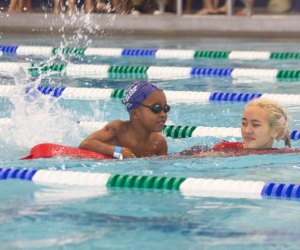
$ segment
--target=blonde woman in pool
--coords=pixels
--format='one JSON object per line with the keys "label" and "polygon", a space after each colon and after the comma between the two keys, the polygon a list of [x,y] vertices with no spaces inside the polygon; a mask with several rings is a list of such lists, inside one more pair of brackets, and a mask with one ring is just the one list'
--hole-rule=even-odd
{"label": "blonde woman in pool", "polygon": [[273,145],[275,141],[284,140],[285,146],[289,148],[291,147],[290,140],[289,120],[287,114],[280,104],[274,101],[263,98],[251,100],[245,107],[241,121],[241,133],[243,141],[241,142],[222,142],[218,143],[212,148],[203,147],[202,145],[196,145],[182,152],[185,155],[197,155],[200,157],[215,156],[219,156],[225,152],[227,156],[234,155],[247,155],[251,150],[251,153],[267,152],[269,150],[274,150]]}
{"label": "blonde woman in pool", "polygon": [[274,140],[280,141],[278,140],[284,139],[286,147],[290,147],[289,125],[288,116],[282,107],[278,103],[267,99],[262,98],[253,100],[247,104],[243,113],[241,125],[241,132],[243,140],[244,148],[258,149],[259,148],[272,148]]}

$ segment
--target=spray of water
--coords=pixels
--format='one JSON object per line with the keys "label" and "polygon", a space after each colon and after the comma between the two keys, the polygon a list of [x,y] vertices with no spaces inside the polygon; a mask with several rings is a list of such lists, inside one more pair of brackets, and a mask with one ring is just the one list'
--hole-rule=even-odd
{"label": "spray of water", "polygon": [[7,143],[23,147],[30,147],[43,142],[49,142],[61,144],[77,144],[81,141],[80,134],[80,130],[74,118],[70,112],[62,108],[59,103],[59,99],[46,95],[40,93],[37,88],[41,80],[41,77],[32,82],[27,73],[20,67],[18,71],[15,71],[13,76],[15,83],[18,87],[18,90],[9,97],[14,107],[11,113],[12,126],[2,129],[1,134],[1,140]]}
{"label": "spray of water", "polygon": [[[11,112],[11,116],[12,126],[0,128],[0,141],[10,145],[28,148],[40,143],[49,142],[60,144],[77,146],[82,139],[81,132],[76,120],[71,112],[61,107],[59,98],[55,98],[50,95],[45,95],[39,92],[36,88],[40,85],[41,81],[49,76],[44,74],[33,80],[24,69],[16,64],[10,71],[15,83],[18,87],[18,90],[10,96],[10,101],[13,105]],[[59,32],[62,36],[54,42],[60,44],[58,54],[47,59],[43,64],[50,65],[56,61],[60,61],[67,64],[71,58],[61,53],[63,48],[81,45],[88,47],[92,42],[91,38],[86,34],[101,34],[100,36],[106,35],[100,32],[104,29],[99,24],[95,22],[90,14],[84,15],[65,15],[61,14],[59,22],[64,21]],[[71,36],[65,36],[66,32],[65,28],[71,25],[79,26]],[[61,87],[63,83],[55,83],[50,81],[51,87]],[[34,64],[34,59],[28,58],[26,60]],[[108,25],[112,25],[114,17],[112,17]],[[50,33],[53,28],[49,21]],[[45,16],[47,20],[47,14]]]}

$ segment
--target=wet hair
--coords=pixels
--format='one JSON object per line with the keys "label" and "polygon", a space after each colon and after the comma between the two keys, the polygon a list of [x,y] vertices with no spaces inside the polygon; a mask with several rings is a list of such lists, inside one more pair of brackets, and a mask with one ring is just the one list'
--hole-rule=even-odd
{"label": "wet hair", "polygon": [[125,95],[125,99],[121,102],[126,106],[128,112],[130,113],[133,109],[137,108],[140,104],[142,104],[145,99],[153,92],[158,90],[162,91],[162,90],[153,84],[146,81],[139,81],[130,86],[126,91]]}
{"label": "wet hair", "polygon": [[271,128],[275,128],[279,130],[278,136],[275,139],[278,141],[282,139],[284,140],[286,148],[287,147],[291,147],[290,138],[289,119],[290,119],[286,112],[280,104],[272,100],[271,100],[264,98],[259,98],[251,101],[247,104],[245,108],[252,106],[257,106],[263,109],[267,115],[267,119]]}

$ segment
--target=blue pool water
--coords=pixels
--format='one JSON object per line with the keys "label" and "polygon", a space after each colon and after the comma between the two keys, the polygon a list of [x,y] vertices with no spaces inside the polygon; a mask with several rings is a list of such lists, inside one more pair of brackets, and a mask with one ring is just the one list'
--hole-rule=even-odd
{"label": "blue pool water", "polygon": [[[2,249],[254,249],[298,249],[300,241],[299,210],[300,200],[230,198],[185,196],[178,191],[172,191],[112,188],[106,190],[90,187],[58,186],[36,185],[30,182],[15,180],[1,180],[0,185],[0,216],[1,220],[0,237]],[[77,126],[76,121],[109,121],[115,119],[128,119],[128,115],[119,100],[94,101],[58,100],[45,96],[34,99],[30,99],[21,94],[13,97],[0,99],[0,118],[11,117],[15,122],[14,126],[1,126],[0,131],[0,168],[24,168],[82,172],[175,177],[188,177],[292,183],[299,183],[300,160],[298,155],[262,155],[224,158],[178,159],[161,160],[156,158],[118,161],[103,161],[64,159],[60,158],[23,161],[18,159],[28,154],[31,147],[41,142],[50,142],[73,146],[77,146],[87,134]],[[239,39],[171,38],[112,37],[75,39],[74,37],[49,37],[2,35],[0,40],[2,45],[28,45],[57,47],[66,43],[78,46],[103,47],[161,48],[203,50],[259,50],[299,52],[299,41],[279,40],[247,40]],[[289,94],[299,94],[300,81],[259,81],[255,80],[237,81],[230,78],[197,78],[195,79],[159,79],[152,82],[167,90],[178,90]],[[221,103],[189,104],[170,102],[172,109],[170,113],[168,123],[178,125],[189,125],[213,127],[239,127],[240,119],[244,103]],[[137,58],[108,58],[87,57],[83,58],[55,58],[56,61],[101,64],[177,66],[230,67],[292,69],[299,70],[298,61],[290,60],[245,61],[218,59],[186,60],[164,60]],[[57,77],[36,80],[54,86],[114,88],[127,88],[134,79],[98,79]],[[167,138],[170,152],[177,152],[196,144],[212,145],[222,139],[213,137],[199,137],[195,138],[177,139]],[[291,129],[300,129],[299,105],[286,105],[285,106],[291,116]],[[23,57],[1,56],[0,61],[23,62],[27,61],[38,62],[50,60],[40,57]],[[0,83],[9,85],[20,84],[28,79],[20,74],[14,77],[1,76]],[[300,141],[293,141],[293,147],[300,147]],[[230,136],[227,140],[239,140]],[[282,142],[276,146],[282,147]]]}

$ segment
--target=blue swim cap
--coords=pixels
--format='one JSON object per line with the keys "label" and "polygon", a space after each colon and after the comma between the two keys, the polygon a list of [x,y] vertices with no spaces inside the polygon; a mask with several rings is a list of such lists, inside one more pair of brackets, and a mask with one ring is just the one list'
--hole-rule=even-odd
{"label": "blue swim cap", "polygon": [[129,87],[126,91],[125,95],[125,99],[123,100],[123,104],[125,104],[128,112],[130,113],[133,109],[137,108],[151,93],[157,90],[163,91],[161,89],[154,85],[146,81],[139,81],[141,82],[137,82]]}

